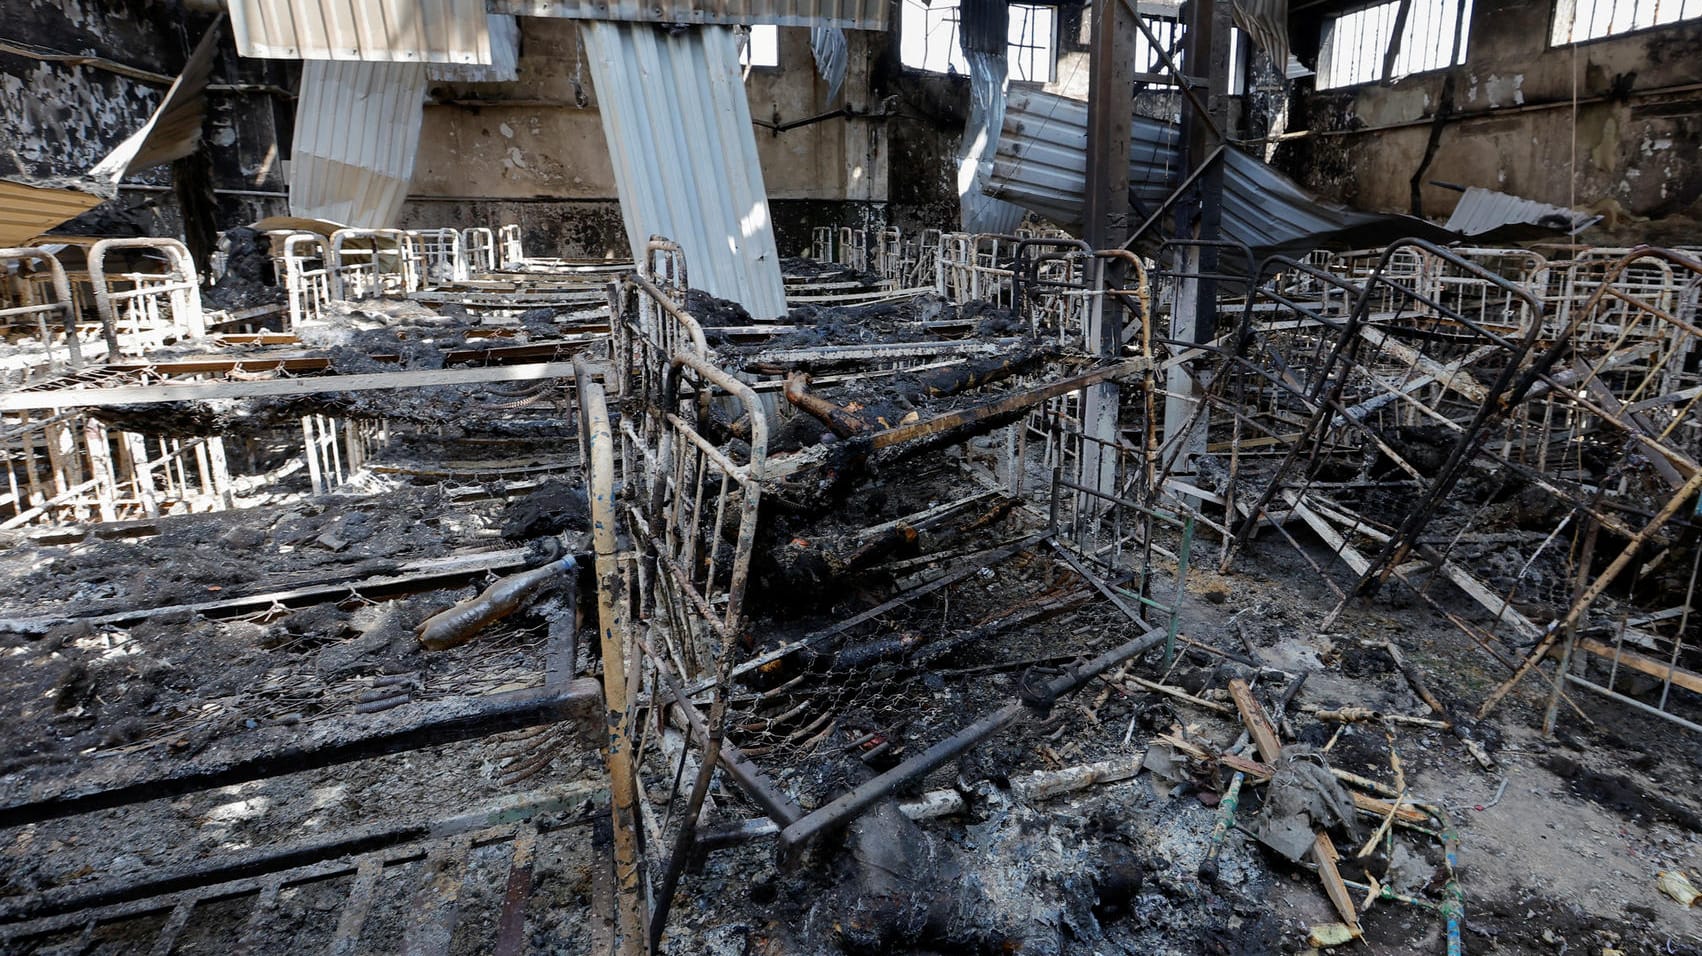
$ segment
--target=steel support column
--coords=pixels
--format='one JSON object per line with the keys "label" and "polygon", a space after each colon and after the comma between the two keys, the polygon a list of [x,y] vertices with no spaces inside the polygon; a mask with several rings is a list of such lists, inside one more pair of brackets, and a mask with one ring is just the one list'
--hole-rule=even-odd
{"label": "steel support column", "polygon": [[[1130,224],[1128,169],[1134,97],[1135,47],[1139,29],[1136,12],[1120,0],[1098,0],[1092,11],[1092,35],[1089,85],[1084,239],[1096,250],[1120,248],[1128,239]],[[1120,394],[1118,384],[1106,381],[1087,392],[1082,424],[1091,440],[1082,448],[1079,481],[1104,494],[1115,494]],[[1092,302],[1089,326],[1090,347],[1102,357],[1115,358],[1121,350],[1121,314],[1116,307],[1107,308],[1103,295]],[[1083,268],[1106,270],[1100,288],[1119,288],[1123,279],[1121,261],[1112,258],[1090,260]]]}
{"label": "steel support column", "polygon": [[[1194,82],[1190,77],[1205,76],[1207,84],[1206,115],[1201,114],[1197,97],[1185,96],[1181,103],[1186,167],[1192,171],[1207,162],[1219,143],[1216,131],[1224,128],[1227,109],[1231,4],[1214,0],[1193,0],[1187,5],[1182,82]],[[1178,342],[1207,343],[1216,337],[1216,250],[1208,245],[1183,246],[1179,262],[1170,264],[1180,275],[1169,336]],[[1197,413],[1203,384],[1183,366],[1177,365],[1167,371],[1163,454],[1166,459],[1175,458],[1174,473],[1191,473],[1193,457],[1204,453],[1206,442],[1206,417]],[[1177,236],[1209,242],[1219,239],[1224,165],[1214,162],[1198,178],[1195,195],[1177,204]]]}

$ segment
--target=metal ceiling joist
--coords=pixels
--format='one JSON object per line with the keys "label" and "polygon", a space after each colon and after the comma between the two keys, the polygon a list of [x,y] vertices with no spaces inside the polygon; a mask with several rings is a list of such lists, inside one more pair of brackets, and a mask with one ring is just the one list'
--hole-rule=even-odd
{"label": "metal ceiling joist", "polygon": [[697,0],[515,0],[490,0],[489,6],[492,13],[555,18],[727,25],[771,24],[800,27],[822,27],[882,31],[888,26],[888,0],[728,0],[710,5]]}

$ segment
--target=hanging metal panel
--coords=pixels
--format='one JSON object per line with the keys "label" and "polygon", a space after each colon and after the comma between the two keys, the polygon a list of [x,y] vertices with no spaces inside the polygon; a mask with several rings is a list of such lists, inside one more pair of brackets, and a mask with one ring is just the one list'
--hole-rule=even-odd
{"label": "hanging metal panel", "polygon": [[848,44],[843,30],[835,27],[818,27],[811,30],[811,47],[818,74],[828,85],[828,92],[825,103],[830,104],[836,99],[841,89],[848,68]]}
{"label": "hanging metal panel", "polygon": [[491,64],[492,53],[484,0],[230,0],[231,20],[239,52],[244,56],[266,58]]}
{"label": "hanging metal panel", "polygon": [[671,238],[685,250],[693,286],[718,297],[738,301],[756,319],[775,319],[786,313],[779,259],[732,29],[718,26],[669,31],[645,24],[587,22],[584,35],[634,261],[644,261],[647,242],[654,234]]}
{"label": "hanging metal panel", "polygon": [[1468,236],[1477,236],[1494,232],[1510,226],[1537,226],[1549,231],[1583,230],[1600,220],[1602,216],[1579,212],[1562,207],[1478,187],[1468,187],[1447,221],[1447,228]]}
{"label": "hanging metal panel", "polygon": [[489,0],[491,13],[558,18],[692,24],[740,25],[769,24],[800,27],[824,27],[884,31],[888,22],[888,0],[728,0],[710,6],[691,0],[525,0]]}
{"label": "hanging metal panel", "polygon": [[0,247],[20,246],[49,229],[75,217],[104,201],[104,197],[78,189],[54,188],[0,179]]}
{"label": "hanging metal panel", "polygon": [[983,190],[992,167],[993,148],[999,137],[1004,115],[1008,66],[1004,52],[989,53],[965,47],[963,54],[970,67],[970,111],[957,154],[958,165],[957,184],[960,201],[960,229],[969,233],[1011,234],[1015,231],[1025,214],[1022,207],[990,196]]}
{"label": "hanging metal panel", "polygon": [[[1459,236],[1431,222],[1414,217],[1362,212],[1322,201],[1272,167],[1232,148],[1223,153],[1222,238],[1247,245],[1261,254],[1279,252],[1294,255],[1325,244],[1381,245],[1403,236],[1450,242]],[[1026,89],[1010,94],[987,193],[1029,209],[1066,228],[1080,228],[1085,200],[1087,113],[1085,102]],[[1146,217],[1159,208],[1189,171],[1182,169],[1178,127],[1137,115],[1132,126],[1129,171],[1131,205],[1136,216]]]}
{"label": "hanging metal panel", "polygon": [[426,67],[420,63],[346,62],[311,60],[304,63],[297,113],[289,192],[289,209],[292,216],[320,219],[360,228],[384,228],[395,224],[408,191],[418,147],[426,85]]}
{"label": "hanging metal panel", "polygon": [[206,110],[205,92],[210,80],[223,21],[217,21],[202,37],[184,67],[146,123],[117,147],[88,173],[90,177],[116,182],[126,174],[140,171],[190,155],[199,147]]}
{"label": "hanging metal panel", "polygon": [[[1080,227],[1085,196],[1087,108],[1083,101],[1021,88],[1010,92],[986,193],[1027,208],[1067,228]],[[1178,130],[1172,125],[1136,115],[1131,131],[1130,190],[1136,214],[1159,207],[1180,179],[1176,167],[1180,160]]]}

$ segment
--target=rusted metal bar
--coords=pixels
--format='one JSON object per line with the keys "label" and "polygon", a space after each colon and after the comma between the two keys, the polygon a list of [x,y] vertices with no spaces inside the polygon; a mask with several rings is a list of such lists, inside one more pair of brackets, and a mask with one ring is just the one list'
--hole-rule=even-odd
{"label": "rusted metal bar", "polygon": [[869,423],[843,408],[808,391],[810,376],[803,372],[793,372],[786,377],[784,395],[788,402],[818,419],[840,438],[849,438],[869,431],[871,427]]}
{"label": "rusted metal bar", "polygon": [[618,921],[614,951],[625,956],[644,954],[647,934],[643,864],[638,817],[636,769],[633,758],[626,651],[627,622],[623,610],[627,581],[620,561],[614,482],[614,443],[602,386],[595,381],[589,363],[580,355],[574,364],[582,427],[581,445],[589,454],[589,498],[598,587],[599,635],[603,668],[604,711],[606,716],[605,757],[610,780],[610,809],[613,834],[616,902]]}
{"label": "rusted metal bar", "polygon": [[348,899],[339,916],[332,943],[328,949],[328,956],[352,956],[359,952],[359,939],[376,897],[376,890],[384,870],[383,859],[376,855],[360,859],[351,887]]}
{"label": "rusted metal bar", "polygon": [[448,953],[460,912],[460,896],[472,847],[470,837],[460,836],[437,846],[429,853],[425,862],[428,878],[416,891],[411,900],[401,951],[410,955],[435,956]]}
{"label": "rusted metal bar", "polygon": [[524,827],[513,843],[509,877],[504,890],[503,903],[497,925],[497,936],[492,956],[517,956],[526,951],[525,924],[525,912],[533,884],[533,861],[539,832],[531,827]]}
{"label": "rusted metal bar", "polygon": [[[651,952],[659,951],[675,891],[695,848],[696,827],[717,763],[713,758],[700,761],[673,846],[656,893],[655,911],[650,917],[648,944]],[[712,702],[708,722],[710,737],[705,751],[709,754],[718,753],[723,739],[726,719],[728,672],[732,656],[730,647],[724,647],[717,695]]]}
{"label": "rusted metal bar", "polygon": [[[784,826],[802,817],[803,813],[796,803],[777,788],[769,778],[736,747],[723,739],[720,746],[719,758],[721,765],[754,802],[758,804],[771,819]],[[667,661],[639,637],[640,645],[656,670],[659,679],[700,744],[707,749],[713,737],[709,729],[710,725],[685,693]]]}

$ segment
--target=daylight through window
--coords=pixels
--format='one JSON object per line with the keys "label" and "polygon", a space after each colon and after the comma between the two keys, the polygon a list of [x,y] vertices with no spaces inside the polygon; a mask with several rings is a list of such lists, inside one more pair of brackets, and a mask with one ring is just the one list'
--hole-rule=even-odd
{"label": "daylight through window", "polygon": [[741,48],[740,61],[741,66],[774,67],[779,66],[778,43],[778,26],[771,24],[751,26],[747,28],[747,43]]}
{"label": "daylight through window", "polygon": [[[1319,64],[1317,88],[1330,89],[1383,80],[1385,55],[1395,27],[1400,0],[1388,1],[1330,18],[1325,24]],[[1395,78],[1463,63],[1468,46],[1472,0],[1442,0],[1438,2],[1412,2],[1391,76]],[[1457,21],[1459,25],[1459,45],[1456,53],[1454,42]]]}
{"label": "daylight through window", "polygon": [[1565,45],[1702,17],[1702,0],[1557,0],[1551,39],[1552,45]]}
{"label": "daylight through window", "polygon": [[[959,6],[956,0],[935,0],[931,5],[918,0],[904,0],[900,24],[901,61],[904,66],[930,72],[968,74],[968,68],[958,45]],[[1056,44],[1056,13],[1054,8],[1011,4],[1008,33],[1009,79],[1020,82],[1048,82],[1053,78]]]}

